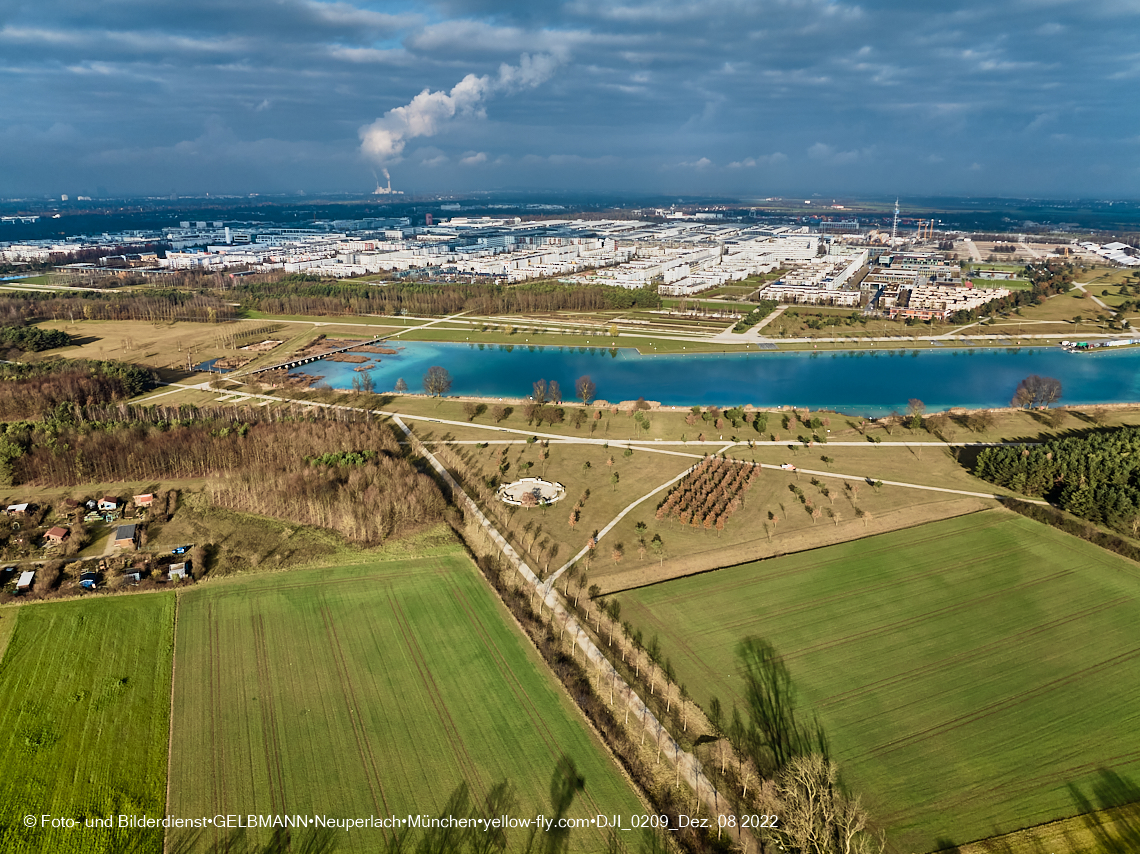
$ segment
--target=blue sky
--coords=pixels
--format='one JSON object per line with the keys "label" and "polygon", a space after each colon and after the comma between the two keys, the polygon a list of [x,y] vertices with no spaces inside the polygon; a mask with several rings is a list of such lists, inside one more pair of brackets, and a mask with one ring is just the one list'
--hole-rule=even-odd
{"label": "blue sky", "polygon": [[1140,188],[1140,0],[950,0],[946,2],[841,2],[837,0],[447,0],[431,3],[295,0],[6,0],[0,4],[0,196],[70,193],[223,193],[368,190],[387,167],[396,187],[427,193],[502,189],[730,194],[743,197],[809,193],[1139,197]]}

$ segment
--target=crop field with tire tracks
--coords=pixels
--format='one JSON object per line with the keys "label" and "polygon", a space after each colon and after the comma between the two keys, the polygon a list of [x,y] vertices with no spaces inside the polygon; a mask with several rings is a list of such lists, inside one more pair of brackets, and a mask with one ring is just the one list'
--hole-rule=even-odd
{"label": "crop field with tire tracks", "polygon": [[764,636],[780,651],[797,685],[801,711],[819,715],[848,784],[862,794],[874,817],[887,824],[895,851],[926,851],[1064,817],[1077,812],[1067,784],[1088,787],[1101,766],[1140,779],[1140,566],[1079,539],[1002,510],[992,510],[788,556],[769,559],[618,594],[623,616],[649,640],[655,633],[682,682],[704,707],[717,695],[728,711],[744,702],[734,659],[736,645],[746,635]]}
{"label": "crop field with tire tracks", "polygon": [[[5,609],[4,620],[16,620],[0,668],[0,852],[107,852],[129,850],[161,853],[162,830],[122,830],[117,827],[51,828],[51,820],[83,823],[90,819],[113,820],[120,814],[160,817],[164,808],[174,620],[174,596],[166,593],[91,599]],[[25,826],[25,815],[35,814],[35,827]]]}
{"label": "crop field with tire tracks", "polygon": [[[502,778],[511,781],[519,796],[515,816],[550,815],[550,776],[561,754],[572,757],[587,784],[570,813],[576,817],[644,812],[631,788],[524,639],[506,623],[509,617],[463,552],[450,546],[430,556],[248,577],[201,586],[183,593],[179,605],[170,810],[173,815],[317,814],[353,818],[439,814],[451,792],[464,781],[477,804]],[[374,851],[381,847],[384,830],[356,830],[341,839],[343,851]],[[584,851],[605,848],[601,831],[574,830],[571,847]],[[520,847],[525,840],[520,830],[511,839]]]}

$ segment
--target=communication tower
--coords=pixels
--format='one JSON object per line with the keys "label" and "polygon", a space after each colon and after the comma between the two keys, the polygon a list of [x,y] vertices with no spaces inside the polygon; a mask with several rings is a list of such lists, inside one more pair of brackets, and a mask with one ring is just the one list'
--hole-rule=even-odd
{"label": "communication tower", "polygon": [[900,210],[898,198],[896,198],[896,202],[894,210],[894,214],[891,239],[891,245],[893,246],[897,237],[897,233]]}

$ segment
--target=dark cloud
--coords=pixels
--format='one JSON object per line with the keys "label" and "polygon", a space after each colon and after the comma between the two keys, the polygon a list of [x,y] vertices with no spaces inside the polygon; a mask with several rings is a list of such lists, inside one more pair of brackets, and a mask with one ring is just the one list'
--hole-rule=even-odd
{"label": "dark cloud", "polygon": [[[117,192],[231,192],[368,189],[373,162],[361,148],[361,128],[400,128],[405,141],[431,136],[395,153],[394,184],[424,190],[524,187],[737,193],[836,192],[1136,195],[1140,186],[1140,113],[1134,106],[1140,59],[1133,35],[1140,24],[1140,5],[1132,0],[956,0],[940,4],[827,0],[577,0],[543,3],[502,0],[442,0],[432,3],[227,0],[20,1],[0,4],[0,163],[0,195],[73,192],[101,185]],[[410,130],[410,103],[443,105],[467,75],[483,82],[478,96],[436,116],[430,134]],[[523,56],[548,58],[554,71],[527,85],[507,85],[502,66],[519,69]]]}

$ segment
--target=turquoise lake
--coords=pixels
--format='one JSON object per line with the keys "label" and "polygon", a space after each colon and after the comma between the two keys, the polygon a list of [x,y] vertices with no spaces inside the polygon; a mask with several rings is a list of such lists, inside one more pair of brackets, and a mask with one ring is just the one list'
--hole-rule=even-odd
{"label": "turquoise lake", "polygon": [[[1007,406],[1019,381],[1031,373],[1058,378],[1063,384],[1062,404],[1140,402],[1140,349],[1090,354],[1068,354],[1055,347],[993,348],[932,348],[925,350],[790,352],[642,356],[636,350],[521,345],[478,345],[417,342],[390,343],[403,348],[396,356],[380,356],[371,373],[377,392],[390,391],[402,377],[412,392],[422,391],[422,379],[429,366],[440,365],[453,376],[452,395],[490,397],[528,397],[535,379],[557,380],[565,399],[573,399],[576,379],[588,374],[597,386],[596,397],[614,402],[642,397],[669,405],[732,405],[749,403],[764,407],[788,405],[856,414],[877,415],[905,409],[909,398],[920,398],[931,412],[956,407],[981,408]],[[322,381],[335,388],[350,388],[356,364],[322,361],[292,371],[322,376]]]}

